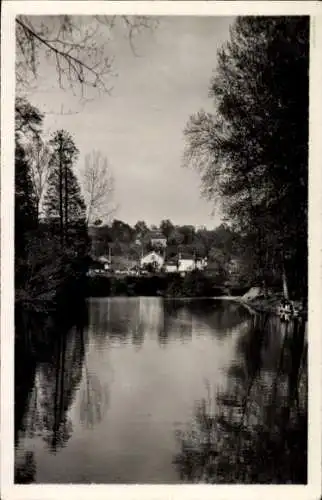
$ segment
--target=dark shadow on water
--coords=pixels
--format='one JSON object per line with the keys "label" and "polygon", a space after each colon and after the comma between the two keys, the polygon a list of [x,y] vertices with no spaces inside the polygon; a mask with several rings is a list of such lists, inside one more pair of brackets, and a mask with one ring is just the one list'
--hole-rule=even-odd
{"label": "dark shadow on water", "polygon": [[82,370],[84,359],[87,313],[86,303],[82,301],[77,309],[77,315],[71,308],[68,317],[65,310],[60,314],[58,310],[54,316],[48,316],[36,314],[31,315],[22,311],[16,311],[15,335],[16,333],[15,351],[15,483],[32,482],[36,473],[36,467],[33,454],[24,444],[26,438],[41,437],[46,444],[51,453],[55,453],[66,444],[72,433],[72,424],[67,415],[82,376]]}
{"label": "dark shadow on water", "polygon": [[211,299],[189,299],[181,300],[169,299],[164,302],[164,326],[159,336],[159,340],[161,344],[166,344],[175,335],[186,341],[192,338],[192,332],[201,333],[203,329],[218,339],[223,339],[232,332],[233,329],[249,318],[249,314],[240,305],[226,301],[217,300]]}
{"label": "dark shadow on water", "polygon": [[180,450],[174,461],[182,480],[186,482],[264,484],[307,484],[307,371],[305,337],[305,324],[298,321],[282,325],[278,318],[261,315],[253,318],[249,330],[239,339],[235,361],[228,371],[228,384],[226,390],[197,403],[195,417],[189,428],[178,431]]}
{"label": "dark shadow on water", "polygon": [[91,322],[90,327],[93,334],[98,344],[102,346],[105,344],[107,337],[111,342],[126,343],[132,343],[139,348],[144,342],[145,329],[144,320],[141,309],[140,298],[118,298],[98,300],[92,300],[89,305]]}
{"label": "dark shadow on water", "polygon": [[89,304],[91,323],[90,327],[99,345],[103,346],[108,338],[110,342],[123,343],[131,343],[138,348],[142,346],[146,335],[156,331],[161,345],[165,346],[169,341],[178,340],[186,342],[192,339],[193,331],[199,331],[205,329],[217,338],[224,338],[243,321],[248,318],[247,310],[236,304],[210,299],[170,299],[138,297],[128,298],[119,297],[110,299],[92,299]]}

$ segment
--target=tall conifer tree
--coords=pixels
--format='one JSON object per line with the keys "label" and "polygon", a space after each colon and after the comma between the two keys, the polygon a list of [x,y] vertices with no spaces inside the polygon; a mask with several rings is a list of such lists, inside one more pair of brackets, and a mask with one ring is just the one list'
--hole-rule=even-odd
{"label": "tall conifer tree", "polygon": [[86,208],[77,179],[72,168],[76,161],[78,156],[78,151],[71,135],[67,132],[63,130],[59,130],[54,135],[50,142],[50,146],[52,149],[52,154],[49,165],[50,172],[48,179],[48,186],[44,201],[44,207],[46,216],[48,220],[59,221],[60,233],[61,239],[66,242],[69,232],[85,223],[86,215]]}

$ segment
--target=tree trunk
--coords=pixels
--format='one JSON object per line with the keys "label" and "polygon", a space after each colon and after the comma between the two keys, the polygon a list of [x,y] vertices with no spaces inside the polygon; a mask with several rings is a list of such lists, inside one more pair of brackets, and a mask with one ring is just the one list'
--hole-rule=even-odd
{"label": "tree trunk", "polygon": [[284,263],[283,264],[282,276],[283,290],[284,299],[289,300],[289,293],[287,279]]}
{"label": "tree trunk", "polygon": [[68,234],[68,186],[67,169],[67,165],[65,162],[64,169],[64,173],[65,195],[65,219],[65,244],[67,244]]}
{"label": "tree trunk", "polygon": [[60,140],[59,151],[59,206],[60,228],[60,233],[61,245],[63,248],[64,238],[64,231],[63,210],[63,182],[62,161],[62,139],[60,136],[59,142]]}

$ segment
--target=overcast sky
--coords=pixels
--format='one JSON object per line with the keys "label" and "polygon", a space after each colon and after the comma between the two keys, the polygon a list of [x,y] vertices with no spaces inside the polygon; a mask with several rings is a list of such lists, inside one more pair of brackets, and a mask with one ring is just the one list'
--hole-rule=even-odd
{"label": "overcast sky", "polygon": [[[136,38],[135,45],[138,56],[134,55],[123,31],[119,29],[114,31],[108,46],[114,57],[114,67],[117,77],[110,79],[113,86],[112,95],[104,95],[89,103],[79,114],[65,116],[46,114],[44,128],[51,132],[63,127],[72,134],[80,151],[80,156],[76,170],[83,164],[85,155],[95,148],[109,159],[115,178],[115,200],[119,206],[116,217],[133,225],[138,220],[145,220],[149,224],[158,224],[163,218],[169,218],[176,224],[190,224],[216,227],[220,222],[220,213],[211,214],[213,206],[200,197],[200,176],[194,171],[182,168],[181,161],[184,146],[183,131],[189,115],[201,109],[212,110],[212,103],[208,96],[209,82],[216,65],[216,51],[229,37],[229,25],[233,22],[233,18],[217,17],[162,17],[155,31],[147,31]],[[78,109],[76,99],[59,89],[54,67],[43,65],[38,87],[30,94],[29,99],[43,111],[59,112],[63,103],[64,111]]]}

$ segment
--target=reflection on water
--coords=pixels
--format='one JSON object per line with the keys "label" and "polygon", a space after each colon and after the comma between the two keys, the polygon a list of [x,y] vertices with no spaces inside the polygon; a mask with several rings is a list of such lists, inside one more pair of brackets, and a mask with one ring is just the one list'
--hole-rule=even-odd
{"label": "reflection on water", "polygon": [[[247,333],[238,339],[235,359],[227,371],[228,378],[226,388],[218,393],[210,394],[197,405],[194,417],[189,426],[179,432],[178,437],[181,448],[175,459],[182,480],[191,482],[232,483],[307,484],[307,378],[305,332],[306,325],[299,322],[284,324],[274,317],[264,316],[255,316]],[[217,405],[214,410],[212,397]]]}
{"label": "reflection on water", "polygon": [[[303,412],[306,407],[300,394],[298,381],[303,359],[303,337],[301,331],[283,332],[280,324],[270,318],[254,318],[243,308],[230,302],[207,300],[165,300],[161,298],[118,298],[90,299],[88,303],[88,326],[81,321],[64,335],[57,335],[47,358],[35,357],[24,376],[16,376],[16,461],[15,474],[17,482],[60,483],[167,483],[205,481],[220,482],[217,456],[221,457],[220,467],[227,460],[227,469],[242,470],[241,461],[230,459],[245,453],[240,435],[249,431],[251,421],[259,422],[261,418],[254,409],[266,404],[272,425],[276,425],[276,414],[283,405],[277,402],[281,399],[289,402],[297,399],[297,410]],[[191,444],[191,426],[195,427]],[[290,338],[297,338],[296,348]],[[216,448],[213,442],[216,428]]]}

